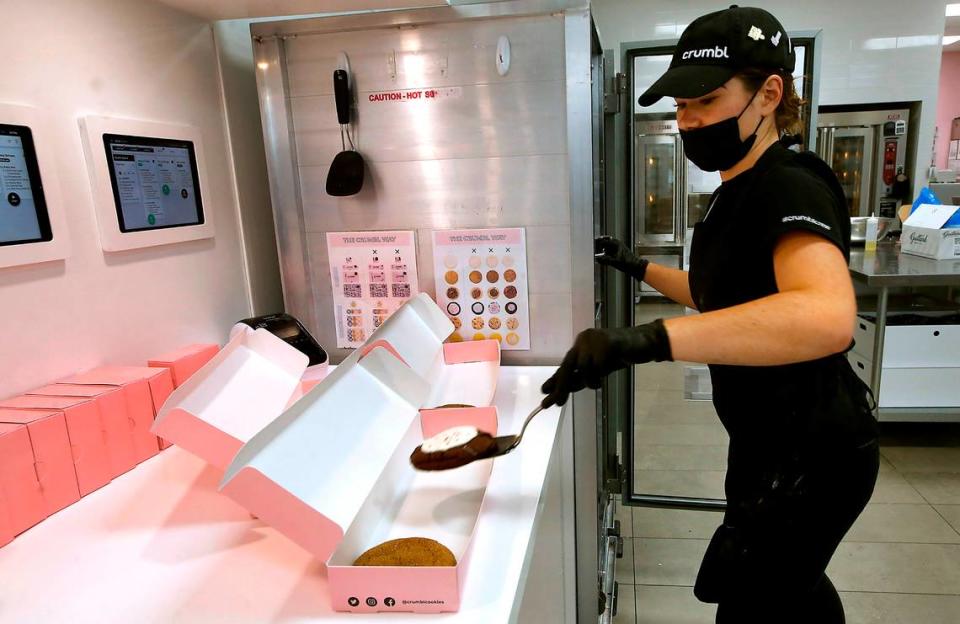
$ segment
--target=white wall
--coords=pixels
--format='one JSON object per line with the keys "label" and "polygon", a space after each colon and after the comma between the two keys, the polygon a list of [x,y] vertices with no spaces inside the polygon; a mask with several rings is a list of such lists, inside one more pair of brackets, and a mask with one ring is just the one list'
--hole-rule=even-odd
{"label": "white wall", "polygon": [[[149,0],[42,0],[0,0],[0,13],[4,26],[4,59],[0,66],[0,102],[35,106],[47,114],[73,250],[68,260],[0,271],[0,396],[6,396],[102,363],[143,363],[148,356],[195,341],[225,341],[230,323],[251,313],[237,224],[236,201],[228,162],[215,45],[210,24]],[[205,209],[215,215],[216,239],[110,254],[101,252],[77,119],[88,113],[194,125],[202,129],[208,168]]]}
{"label": "white wall", "polygon": [[[834,0],[769,0],[761,5],[777,17],[789,31],[822,30],[822,61],[820,79],[820,105],[907,101],[922,101],[922,109],[919,130],[915,182],[925,182],[933,144],[942,38],[945,21],[945,2],[941,0],[917,0],[907,3],[902,0],[880,0],[845,2]],[[681,3],[674,0],[593,0],[593,12],[604,48],[614,50],[619,72],[621,43],[677,38],[685,26],[698,16],[729,6],[730,2],[706,2],[699,0]]]}

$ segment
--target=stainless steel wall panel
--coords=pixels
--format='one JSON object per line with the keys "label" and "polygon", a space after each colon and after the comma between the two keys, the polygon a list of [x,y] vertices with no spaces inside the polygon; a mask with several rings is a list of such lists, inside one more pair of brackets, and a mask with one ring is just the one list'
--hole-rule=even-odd
{"label": "stainless steel wall panel", "polygon": [[356,197],[334,198],[325,193],[326,167],[301,167],[300,175],[305,228],[310,231],[408,228],[412,226],[427,226],[434,229],[466,228],[484,224],[493,226],[568,225],[570,217],[565,155],[536,155],[507,158],[466,159],[380,163],[370,171],[363,190]]}
{"label": "stainless steel wall panel", "polygon": [[[269,41],[282,41],[288,114],[292,143],[296,195],[281,199],[283,219],[306,233],[303,275],[314,278],[295,287],[299,300],[290,307],[310,310],[310,329],[338,360],[348,352],[335,349],[335,330],[325,232],[411,228],[418,233],[418,277],[421,290],[434,295],[431,235],[437,229],[500,227],[527,228],[532,350],[504,352],[504,362],[517,364],[552,362],[561,357],[572,336],[572,281],[570,185],[566,107],[567,95],[563,14],[501,20],[473,20],[408,27],[280,37]],[[358,94],[355,140],[369,167],[362,192],[340,199],[325,194],[327,167],[341,147],[330,79],[340,50],[348,55]],[[372,102],[365,95],[372,91],[455,86],[451,95],[432,100]],[[498,76],[493,58],[497,40],[502,33],[511,38],[513,62],[507,76]],[[285,261],[296,263],[295,247],[280,248]]]}
{"label": "stainless steel wall panel", "polygon": [[[504,364],[557,364],[578,330],[593,325],[593,196],[591,90],[591,25],[587,2],[580,0],[512,0],[497,3],[256,24],[252,29],[259,48],[270,51],[260,85],[265,134],[277,137],[267,148],[271,166],[271,191],[277,223],[288,309],[301,310],[309,329],[339,362],[348,352],[333,348],[336,341],[325,232],[347,230],[406,229],[417,231],[418,275],[421,291],[434,294],[431,234],[436,229],[522,226],[527,229],[531,350],[503,352]],[[572,402],[571,466],[576,465],[576,489],[563,508],[575,513],[577,544],[565,550],[565,606],[576,592],[580,622],[596,617],[597,581],[597,417],[593,393],[580,393]],[[327,167],[341,145],[331,92],[332,74],[340,50],[348,55],[358,94],[357,147],[369,164],[364,189],[354,197],[334,198],[324,192]],[[412,101],[370,102],[371,92],[450,87],[447,97]],[[512,64],[506,76],[497,74],[494,59],[497,39],[504,34],[511,40]],[[575,586],[572,565],[577,560]]]}
{"label": "stainless steel wall panel", "polygon": [[[321,95],[332,96],[332,72],[337,68],[337,52],[348,50],[349,61],[361,97],[375,91],[421,88],[428,82],[432,88],[476,84],[547,81],[562,81],[564,77],[563,56],[555,52],[564,45],[560,27],[544,30],[542,18],[518,18],[509,20],[489,20],[440,24],[418,27],[392,28],[373,31],[336,33],[290,38],[286,43],[287,61],[291,77],[289,94],[292,98]],[[505,76],[499,76],[495,63],[497,40],[502,35],[508,36],[511,44],[511,54],[515,62]],[[553,18],[558,24],[561,18]]]}
{"label": "stainless steel wall panel", "polygon": [[[571,264],[567,259],[571,257],[570,242],[570,228],[566,226],[527,226],[526,235],[528,254],[527,262],[528,270],[528,288],[530,293],[547,294],[563,293],[569,295],[572,278]],[[569,345],[569,336],[563,345],[563,352]],[[528,250],[534,250],[533,254]]]}
{"label": "stainless steel wall panel", "polygon": [[[591,61],[592,49],[592,30],[589,11],[567,11],[565,22],[565,44],[567,139],[571,218],[571,259],[583,259],[587,261],[572,261],[572,320],[571,335],[594,325],[594,268],[592,260],[594,229],[593,185]],[[600,535],[600,493],[604,490],[599,483],[598,448],[601,438],[595,393],[581,392],[571,396],[573,412],[574,459],[576,470],[577,594],[578,622],[588,622],[597,616],[596,605],[590,598],[597,595]]]}
{"label": "stainless steel wall panel", "polygon": [[571,344],[569,328],[573,325],[573,295],[569,293],[536,294],[532,292],[529,296],[530,306],[530,315],[532,327],[530,351],[505,352],[505,354],[519,354],[523,357],[517,358],[519,364],[558,364]]}
{"label": "stainless steel wall panel", "polygon": [[296,158],[286,96],[286,74],[283,64],[283,51],[277,40],[261,41],[254,49],[257,66],[262,70],[257,72],[257,80],[271,199],[273,208],[285,310],[298,318],[313,330],[318,326],[312,302],[312,281],[306,256],[305,230],[301,210]]}
{"label": "stainless steel wall panel", "polygon": [[[401,161],[565,153],[564,84],[560,81],[543,82],[464,85],[459,96],[411,102],[370,102],[361,96],[358,106],[355,140],[357,149],[372,163]],[[323,166],[329,164],[342,147],[332,95],[290,99],[297,140],[298,158],[301,166]]]}

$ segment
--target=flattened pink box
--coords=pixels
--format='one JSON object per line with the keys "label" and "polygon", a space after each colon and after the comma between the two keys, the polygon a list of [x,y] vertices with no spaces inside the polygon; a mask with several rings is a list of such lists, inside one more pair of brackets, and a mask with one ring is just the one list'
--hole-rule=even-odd
{"label": "flattened pink box", "polygon": [[42,490],[35,471],[34,454],[27,426],[20,424],[0,423],[0,487],[5,505],[5,514],[9,520],[9,531],[14,536],[26,530],[46,518],[46,507],[42,494]]}
{"label": "flattened pink box", "polygon": [[170,369],[175,389],[179,387],[213,358],[219,350],[219,344],[192,344],[150,359],[147,364],[151,367],[157,367]]}
{"label": "flattened pink box", "polygon": [[0,423],[22,424],[27,427],[32,448],[36,475],[40,485],[45,507],[45,514],[49,516],[79,500],[80,496],[77,478],[64,413],[60,411],[23,410],[0,408]]}
{"label": "flattened pink box", "polygon": [[133,433],[133,422],[130,417],[126,399],[120,388],[102,385],[53,384],[29,391],[27,395],[50,398],[63,397],[89,399],[95,402],[98,408],[108,458],[111,469],[111,478],[116,477],[132,469],[137,464]]}
{"label": "flattened pink box", "polygon": [[300,390],[301,378],[309,361],[307,356],[264,329],[247,328],[240,332],[204,366],[173,391],[157,416],[153,428],[154,433],[189,451],[216,467],[224,470],[241,446],[282,413],[292,396]]}
{"label": "flattened pink box", "polygon": [[160,407],[173,391],[172,377],[169,369],[145,367],[103,366],[65,379],[60,383],[79,385],[105,385],[119,388],[124,395],[137,462],[141,462],[157,454],[160,449],[160,443],[151,430],[157,412],[155,408],[158,398]]}
{"label": "flattened pink box", "polygon": [[88,398],[79,397],[39,396],[25,395],[0,402],[0,407],[36,410],[59,410],[64,412],[80,494],[84,496],[110,482],[113,473],[99,408],[96,402]]}

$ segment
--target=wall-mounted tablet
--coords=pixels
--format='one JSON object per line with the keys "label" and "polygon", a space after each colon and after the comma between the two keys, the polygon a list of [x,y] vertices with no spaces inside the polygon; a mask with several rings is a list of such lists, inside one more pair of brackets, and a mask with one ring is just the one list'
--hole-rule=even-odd
{"label": "wall-mounted tablet", "polygon": [[198,129],[183,125],[100,117],[86,117],[81,122],[88,168],[94,193],[95,205],[102,249],[109,252],[119,251],[213,237],[212,210],[205,194],[205,171],[201,134]]}
{"label": "wall-mounted tablet", "polygon": [[69,254],[69,242],[61,205],[53,151],[45,116],[36,109],[17,105],[0,104],[0,268],[63,259]]}
{"label": "wall-mounted tablet", "polygon": [[103,143],[109,169],[114,200],[120,232],[130,232],[199,225],[204,222],[203,204],[198,182],[199,178],[194,144],[190,141],[109,134],[104,134]]}
{"label": "wall-mounted tablet", "polygon": [[0,123],[0,245],[13,245],[52,240],[52,233],[31,129],[28,126]]}

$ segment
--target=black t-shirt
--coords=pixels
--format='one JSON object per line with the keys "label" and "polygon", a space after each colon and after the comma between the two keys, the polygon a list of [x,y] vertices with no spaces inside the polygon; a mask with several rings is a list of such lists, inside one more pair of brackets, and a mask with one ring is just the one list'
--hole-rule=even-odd
{"label": "black t-shirt", "polygon": [[[849,258],[850,224],[841,187],[829,167],[812,154],[797,154],[777,143],[768,148],[753,167],[721,185],[714,195],[704,219],[695,225],[691,247],[689,278],[692,297],[701,313],[722,309],[778,293],[772,253],[783,234],[799,230],[814,232],[833,243]],[[863,390],[842,353],[812,361],[778,366],[710,365],[715,408],[732,438],[744,436],[766,442],[810,436],[825,438],[837,443],[871,434],[874,427],[858,414],[840,413],[861,410]]]}

